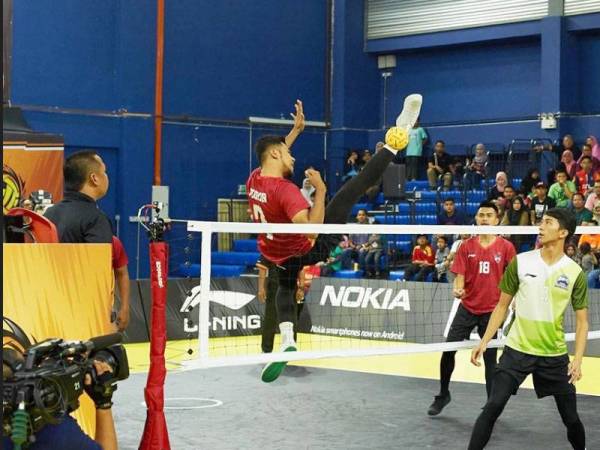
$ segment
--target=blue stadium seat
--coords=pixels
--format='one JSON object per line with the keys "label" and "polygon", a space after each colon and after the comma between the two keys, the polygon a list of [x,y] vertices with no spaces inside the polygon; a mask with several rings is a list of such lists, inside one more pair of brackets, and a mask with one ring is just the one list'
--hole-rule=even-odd
{"label": "blue stadium seat", "polygon": [[473,191],[468,191],[467,194],[467,202],[480,202],[486,199],[487,195],[486,191],[482,190],[475,190]]}
{"label": "blue stadium seat", "polygon": [[420,191],[422,192],[418,193],[420,196],[420,200],[423,201],[433,202],[437,201],[437,192],[435,191]]}
{"label": "blue stadium seat", "polygon": [[437,216],[435,215],[419,215],[415,217],[415,224],[422,225],[433,225],[437,224]]}
{"label": "blue stadium seat", "polygon": [[431,214],[432,212],[436,212],[436,203],[426,202],[418,202],[416,203],[415,204],[415,210],[417,214]]}
{"label": "blue stadium seat", "polygon": [[479,206],[479,202],[468,202],[467,205],[467,214],[468,216],[472,216],[476,213]]}
{"label": "blue stadium seat", "polygon": [[522,179],[520,178],[513,178],[511,183],[515,190],[518,191],[520,188],[522,181]]}
{"label": "blue stadium seat", "polygon": [[[211,277],[237,277],[245,272],[246,267],[241,265],[224,265],[212,264],[211,267]],[[181,264],[178,271],[182,276],[196,277],[200,277],[200,264],[192,264],[188,266]]]}
{"label": "blue stadium seat", "polygon": [[390,214],[386,216],[384,215],[377,215],[374,217],[377,222],[381,224],[410,224],[410,216],[406,215],[398,215]]}
{"label": "blue stadium seat", "polygon": [[257,243],[257,239],[237,239],[233,241],[233,251],[238,252],[258,252]]}
{"label": "blue stadium seat", "polygon": [[441,191],[440,194],[441,198],[444,199],[449,198],[453,198],[456,202],[460,202],[462,198],[462,192],[460,191],[453,190],[449,191]]}
{"label": "blue stadium seat", "polygon": [[427,180],[417,180],[415,181],[408,181],[405,186],[406,192],[411,191],[416,188],[418,190],[424,190],[429,188],[429,185]]}
{"label": "blue stadium seat", "polygon": [[232,252],[227,251],[223,252],[212,252],[211,261],[213,265],[231,265],[254,266],[256,262],[260,256],[260,252]]}
{"label": "blue stadium seat", "polygon": [[399,280],[404,280],[404,270],[397,270],[395,271],[390,271],[389,274],[389,280],[396,280],[401,281]]}
{"label": "blue stadium seat", "polygon": [[386,201],[385,200],[383,192],[379,192],[379,193],[375,199],[374,202],[377,204],[382,204]]}
{"label": "blue stadium seat", "polygon": [[354,218],[360,209],[364,209],[368,210],[370,208],[370,204],[368,203],[356,203],[352,209],[351,215],[353,219]]}
{"label": "blue stadium seat", "polygon": [[341,270],[334,272],[333,277],[336,278],[350,278],[354,279],[363,277],[364,272],[361,270],[356,271],[352,270]]}
{"label": "blue stadium seat", "polygon": [[395,248],[399,251],[405,254],[410,254],[412,251],[413,245],[412,241],[408,240],[404,240],[400,241],[395,241]]}

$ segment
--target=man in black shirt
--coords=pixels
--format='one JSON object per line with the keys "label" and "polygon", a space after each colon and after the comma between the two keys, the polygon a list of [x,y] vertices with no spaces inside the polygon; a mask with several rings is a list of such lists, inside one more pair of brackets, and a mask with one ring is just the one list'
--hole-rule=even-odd
{"label": "man in black shirt", "polygon": [[47,209],[44,215],[56,225],[60,243],[112,243],[113,230],[108,218],[97,206],[96,201],[105,196],[109,186],[109,181],[105,165],[99,155],[92,151],[82,151],[69,156],[66,160],[64,166],[64,198],[57,204]]}
{"label": "man in black shirt", "polygon": [[547,197],[548,189],[547,185],[543,182],[539,181],[534,188],[535,195],[532,200],[530,213],[531,217],[531,225],[538,225],[546,211],[555,207],[556,206],[554,198]]}
{"label": "man in black shirt", "polygon": [[443,177],[444,190],[448,190],[452,183],[452,174],[450,168],[452,161],[451,156],[445,153],[445,142],[439,139],[435,144],[433,155],[429,158],[428,163],[427,173],[430,189],[435,190],[437,186],[437,180],[440,175]]}

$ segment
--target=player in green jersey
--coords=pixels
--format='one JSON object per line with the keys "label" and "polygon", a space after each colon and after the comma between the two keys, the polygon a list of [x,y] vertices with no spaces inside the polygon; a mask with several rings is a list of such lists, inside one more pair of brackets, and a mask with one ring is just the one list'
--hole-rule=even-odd
{"label": "player in green jersey", "polygon": [[[585,430],[576,410],[575,382],[582,378],[581,365],[588,335],[588,295],[586,277],[580,266],[564,254],[564,241],[575,232],[576,223],[574,214],[567,209],[555,208],[546,212],[539,227],[539,236],[543,248],[517,255],[508,266],[500,284],[501,295],[499,302],[491,316],[486,332],[479,346],[472,351],[471,362],[479,367],[479,360],[497,329],[502,325],[511,302],[515,301],[515,318],[508,334],[505,348],[499,362],[489,398],[474,426],[468,450],[483,449],[490,437],[496,420],[502,412],[511,395],[515,394],[527,375],[532,374],[534,386],[538,398],[553,395],[559,412],[567,430],[567,437],[573,448],[579,450],[585,450]],[[575,311],[576,319],[575,357],[570,362],[563,330],[563,315],[570,302]]]}

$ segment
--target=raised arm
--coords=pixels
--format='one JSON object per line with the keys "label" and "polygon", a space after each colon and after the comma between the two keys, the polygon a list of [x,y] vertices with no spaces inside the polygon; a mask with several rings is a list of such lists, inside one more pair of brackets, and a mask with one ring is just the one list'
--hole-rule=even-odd
{"label": "raised arm", "polygon": [[301,100],[296,100],[295,107],[295,114],[290,112],[290,114],[294,120],[294,125],[292,129],[286,137],[285,142],[288,147],[291,148],[296,139],[301,133],[304,129],[305,125],[305,119],[303,111],[303,106]]}

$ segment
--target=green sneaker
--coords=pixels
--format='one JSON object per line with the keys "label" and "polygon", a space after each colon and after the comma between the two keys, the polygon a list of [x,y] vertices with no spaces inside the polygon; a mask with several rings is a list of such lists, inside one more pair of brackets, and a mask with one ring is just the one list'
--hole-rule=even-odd
{"label": "green sneaker", "polygon": [[[278,378],[284,369],[287,364],[287,361],[279,361],[268,363],[263,369],[261,375],[261,380],[266,383],[272,382]],[[288,352],[295,351],[297,350],[294,345],[290,345],[281,351]]]}

